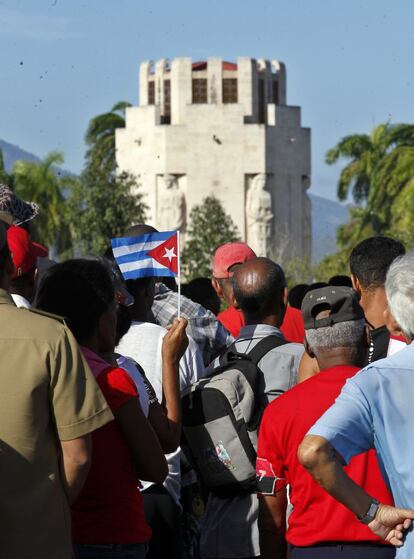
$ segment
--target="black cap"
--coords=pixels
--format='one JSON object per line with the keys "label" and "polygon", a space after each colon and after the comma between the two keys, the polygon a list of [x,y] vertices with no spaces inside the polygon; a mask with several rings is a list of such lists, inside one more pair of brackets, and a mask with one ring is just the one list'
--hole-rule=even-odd
{"label": "black cap", "polygon": [[[329,286],[311,291],[306,294],[303,300],[301,309],[304,322],[305,329],[315,329],[323,327],[328,327],[338,323],[362,319],[364,318],[364,313],[362,308],[359,303],[359,296],[352,288],[341,286]],[[329,316],[316,320],[316,315],[323,310],[330,310]]]}

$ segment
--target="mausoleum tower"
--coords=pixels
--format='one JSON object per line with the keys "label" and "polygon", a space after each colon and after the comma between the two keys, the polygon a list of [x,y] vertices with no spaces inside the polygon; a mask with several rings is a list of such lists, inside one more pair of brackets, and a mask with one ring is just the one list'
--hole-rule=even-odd
{"label": "mausoleum tower", "polygon": [[219,199],[238,227],[241,236],[260,255],[286,260],[290,257],[310,257],[311,243],[311,210],[307,190],[310,185],[310,129],[301,127],[301,108],[287,105],[286,92],[286,68],[278,61],[239,57],[236,64],[215,58],[193,63],[190,58],[162,59],[155,63],[147,61],[140,64],[140,105],[126,110],[126,128],[116,130],[117,163],[120,169],[131,172],[138,177],[149,209],[149,223],[162,230],[179,228],[185,236],[191,209],[212,193]]}

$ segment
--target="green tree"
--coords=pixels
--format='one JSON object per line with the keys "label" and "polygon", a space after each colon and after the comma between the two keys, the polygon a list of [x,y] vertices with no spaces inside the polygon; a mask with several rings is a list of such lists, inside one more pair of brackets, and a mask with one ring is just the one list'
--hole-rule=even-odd
{"label": "green tree", "polygon": [[68,250],[71,245],[70,231],[66,217],[66,207],[65,192],[72,187],[76,180],[72,177],[62,174],[56,168],[64,163],[63,154],[54,151],[48,154],[41,162],[25,161],[16,161],[12,169],[13,188],[17,195],[23,199],[35,202],[40,206],[40,213],[30,225],[31,233],[33,238],[53,248],[58,254]]}
{"label": "green tree", "polygon": [[8,173],[5,167],[4,160],[3,152],[0,148],[0,184],[6,185],[11,187],[12,185],[12,178],[11,174]]}
{"label": "green tree", "polygon": [[87,148],[85,160],[85,166],[78,183],[74,184],[68,200],[68,218],[71,224],[71,231],[76,252],[83,254],[93,253],[100,254],[108,247],[110,238],[122,235],[131,224],[144,221],[147,207],[143,201],[143,196],[139,189],[140,185],[138,179],[129,173],[119,171],[116,164],[115,129],[125,127],[124,111],[131,104],[122,101],[115,104],[110,112],[99,115],[91,119],[85,137]]}
{"label": "green tree", "polygon": [[351,214],[352,229],[344,228],[338,239],[339,245],[346,246],[353,243],[358,239],[363,238],[369,230],[375,234],[383,234],[390,230],[392,218],[392,207],[395,200],[414,175],[414,125],[404,124],[392,125],[388,123],[377,126],[370,135],[360,134],[346,136],[335,146],[326,153],[326,162],[334,165],[341,157],[350,160],[340,173],[337,190],[339,200],[346,200],[351,191],[354,201],[358,204],[362,204],[360,208]]}
{"label": "green tree", "polygon": [[227,242],[233,242],[240,239],[239,233],[230,216],[226,214],[219,200],[213,196],[209,196],[204,199],[200,205],[194,206],[190,214],[190,226],[188,232],[189,239],[183,252],[182,257],[183,270],[188,280],[198,277],[207,277],[211,276],[213,255],[217,247]]}
{"label": "green tree", "polygon": [[96,168],[103,172],[112,173],[116,171],[116,158],[115,135],[116,128],[125,128],[125,112],[126,108],[132,105],[125,101],[118,101],[109,112],[101,114],[91,119],[86,133],[85,140],[88,147],[86,154],[86,166]]}
{"label": "green tree", "polygon": [[131,224],[145,222],[145,214],[147,207],[144,203],[142,193],[138,192],[139,185],[135,177],[127,173],[111,174],[93,169],[86,169],[82,175],[81,180],[73,184],[67,203],[68,219],[71,225],[71,232],[76,253],[84,254],[102,254],[109,245],[111,238],[123,235],[125,231]]}

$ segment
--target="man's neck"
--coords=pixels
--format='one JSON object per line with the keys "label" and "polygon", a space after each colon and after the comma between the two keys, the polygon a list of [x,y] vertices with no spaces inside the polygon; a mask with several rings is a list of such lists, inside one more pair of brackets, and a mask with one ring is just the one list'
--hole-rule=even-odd
{"label": "man's neck", "polygon": [[384,312],[387,307],[387,300],[385,290],[382,286],[372,291],[361,291],[361,297],[360,304],[364,311],[365,317],[368,323],[374,328],[378,328],[385,325]]}
{"label": "man's neck", "polygon": [[328,354],[320,355],[316,358],[320,369],[322,371],[329,368],[344,366],[348,366],[361,367],[362,364],[355,362],[359,360],[349,358],[349,356],[345,354],[338,348],[338,351],[334,350]]}
{"label": "man's neck", "polygon": [[130,308],[130,316],[132,321],[141,322],[147,322],[148,320],[148,311],[145,305],[140,304],[136,301],[134,305]]}
{"label": "man's neck", "polygon": [[280,328],[282,321],[280,315],[272,315],[260,318],[255,319],[251,318],[247,318],[244,314],[246,326],[247,325],[256,325],[263,324],[271,326],[278,328]]}

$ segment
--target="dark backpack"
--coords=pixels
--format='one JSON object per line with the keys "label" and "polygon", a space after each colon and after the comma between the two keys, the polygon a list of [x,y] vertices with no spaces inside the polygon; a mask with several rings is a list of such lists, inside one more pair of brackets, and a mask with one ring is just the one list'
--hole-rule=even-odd
{"label": "dark backpack", "polygon": [[188,459],[207,488],[216,495],[224,497],[243,492],[254,491],[256,475],[255,470],[257,443],[257,432],[264,409],[267,403],[264,392],[264,376],[258,365],[263,356],[273,349],[287,343],[281,336],[272,335],[263,339],[248,353],[238,353],[234,342],[220,358],[219,364],[208,376],[201,379],[185,390],[182,399],[182,447]]}

